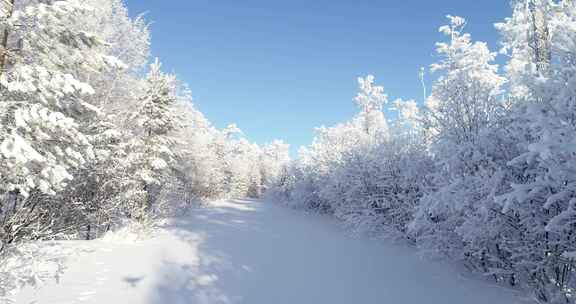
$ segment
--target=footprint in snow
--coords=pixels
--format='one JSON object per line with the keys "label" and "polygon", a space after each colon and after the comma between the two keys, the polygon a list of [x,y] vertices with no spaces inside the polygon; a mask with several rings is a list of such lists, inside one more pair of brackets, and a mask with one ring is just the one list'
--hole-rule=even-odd
{"label": "footprint in snow", "polygon": [[122,280],[131,286],[132,287],[134,288],[146,277],[142,276],[140,277],[126,277]]}

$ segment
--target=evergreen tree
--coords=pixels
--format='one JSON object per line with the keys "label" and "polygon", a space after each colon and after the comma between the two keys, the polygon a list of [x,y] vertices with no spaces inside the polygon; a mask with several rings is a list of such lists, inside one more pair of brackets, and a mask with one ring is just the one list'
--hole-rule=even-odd
{"label": "evergreen tree", "polygon": [[166,178],[175,162],[175,157],[173,149],[174,142],[170,135],[179,125],[178,117],[174,112],[176,100],[174,93],[174,77],[163,73],[158,58],[150,66],[150,70],[145,80],[143,95],[139,99],[136,111],[130,116],[135,128],[134,138],[127,143],[128,154],[127,159],[130,164],[132,173],[136,180],[141,186],[134,189],[135,195],[139,196],[142,204],[136,207],[139,216],[143,216],[142,212],[149,211],[153,208],[155,191],[162,183],[163,179]]}

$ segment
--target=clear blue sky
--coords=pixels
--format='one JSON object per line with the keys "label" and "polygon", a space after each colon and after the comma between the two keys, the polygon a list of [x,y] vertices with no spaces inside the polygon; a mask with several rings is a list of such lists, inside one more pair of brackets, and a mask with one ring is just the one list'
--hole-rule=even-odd
{"label": "clear blue sky", "polygon": [[459,15],[468,19],[467,29],[474,39],[487,41],[492,49],[496,49],[498,36],[492,24],[510,15],[509,0],[436,0],[432,1],[414,0],[389,1],[385,0],[243,0],[179,0],[169,1],[147,0],[125,0],[132,15],[147,11],[147,19],[152,22],[152,50],[154,56],[159,56],[168,72],[175,72],[192,88],[196,106],[219,128],[235,121],[249,138],[258,143],[265,143],[277,138],[284,139],[296,149],[311,142],[314,128],[323,125],[329,126],[349,118],[356,112],[352,99],[356,93],[356,77],[373,73],[378,83],[383,85],[391,100],[398,98],[422,100],[422,93],[418,78],[418,68],[435,62],[434,43],[443,38],[436,29],[446,22],[445,14]]}

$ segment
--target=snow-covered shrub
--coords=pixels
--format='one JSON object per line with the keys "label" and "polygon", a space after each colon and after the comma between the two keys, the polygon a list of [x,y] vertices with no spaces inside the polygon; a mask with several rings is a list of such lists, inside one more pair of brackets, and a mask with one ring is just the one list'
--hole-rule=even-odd
{"label": "snow-covered shrub", "polygon": [[428,184],[427,173],[431,172],[434,167],[420,134],[422,130],[416,118],[418,114],[414,102],[396,102],[395,105],[400,112],[398,121],[389,126],[384,117],[383,105],[387,103],[387,97],[380,86],[374,86],[374,76],[359,79],[360,91],[355,100],[361,110],[351,121],[329,128],[319,128],[314,142],[309,149],[303,149],[298,160],[289,166],[283,176],[267,193],[274,199],[282,201],[296,208],[332,214],[340,219],[356,232],[385,233],[391,237],[406,238],[407,224],[411,221],[419,200]]}
{"label": "snow-covered shrub", "polygon": [[[395,124],[376,127],[386,136],[372,138],[366,123],[377,121],[362,113],[352,120],[333,127],[320,129],[313,144],[289,165],[285,176],[267,193],[291,206],[330,213],[357,230],[380,234],[392,232],[413,242],[427,254],[459,260],[471,269],[503,283],[524,288],[544,303],[572,303],[574,299],[576,209],[575,186],[576,125],[575,112],[576,4],[572,1],[513,1],[513,16],[496,25],[502,36],[502,52],[509,55],[505,75],[501,75],[493,62],[496,56],[484,43],[471,41],[470,35],[462,32],[466,22],[463,18],[450,16],[450,24],[439,28],[450,40],[436,45],[442,60],[431,68],[440,73],[422,110],[413,102],[397,103],[402,116]],[[361,86],[362,93],[382,91],[368,89],[369,77]]]}
{"label": "snow-covered shrub", "polygon": [[428,178],[426,173],[431,171],[434,166],[427,154],[417,146],[411,146],[401,140],[401,138],[393,138],[385,143],[361,150],[356,150],[353,155],[346,157],[345,162],[335,170],[333,181],[340,181],[340,190],[337,196],[331,198],[335,216],[355,231],[382,234],[396,238],[406,238],[407,225],[411,220],[428,183]]}
{"label": "snow-covered shrub", "polygon": [[[511,59],[507,67],[508,78],[515,80],[512,87],[517,104],[515,108],[515,137],[520,139],[521,153],[509,161],[509,170],[513,178],[510,183],[497,198],[504,213],[512,217],[513,229],[517,236],[516,242],[507,248],[519,281],[530,286],[542,302],[565,303],[573,299],[576,286],[574,280],[574,262],[569,253],[574,251],[575,243],[573,237],[576,226],[574,207],[574,184],[576,176],[574,172],[576,123],[574,117],[576,110],[576,95],[575,86],[576,64],[574,60],[576,53],[576,4],[572,1],[534,3],[528,11],[516,6],[513,17],[498,26],[504,37],[503,45],[510,53]],[[530,26],[529,35],[522,35],[517,28]]]}
{"label": "snow-covered shrub", "polygon": [[0,301],[3,303],[11,303],[10,297],[23,287],[28,286],[39,287],[44,283],[51,280],[58,280],[64,269],[64,262],[70,253],[57,244],[43,243],[26,243],[15,246],[11,246],[2,251],[0,258],[2,262],[0,265]]}
{"label": "snow-covered shrub", "polygon": [[501,121],[507,110],[500,97],[502,85],[506,80],[496,72],[498,68],[493,62],[495,53],[490,52],[485,43],[471,41],[470,35],[462,32],[466,22],[462,17],[448,16],[450,23],[440,28],[440,32],[449,37],[449,42],[437,43],[437,51],[441,58],[440,62],[432,65],[432,70],[443,74],[434,82],[432,92],[425,104],[422,117],[423,125],[429,137],[431,152],[437,165],[436,169],[431,175],[433,187],[427,191],[421,200],[413,221],[410,225],[410,233],[422,249],[434,253],[463,259],[468,253],[464,248],[466,244],[459,232],[460,227],[465,223],[468,217],[475,219],[483,212],[484,205],[493,199],[494,177],[505,160],[499,151],[491,151],[495,146],[492,140],[496,134],[487,131],[502,127]]}

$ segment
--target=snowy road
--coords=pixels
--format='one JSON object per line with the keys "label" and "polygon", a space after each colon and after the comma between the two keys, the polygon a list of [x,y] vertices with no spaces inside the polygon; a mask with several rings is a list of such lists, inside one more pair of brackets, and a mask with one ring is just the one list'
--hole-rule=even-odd
{"label": "snowy road", "polygon": [[136,243],[89,241],[89,252],[83,253],[71,263],[59,284],[49,284],[37,291],[25,290],[16,299],[16,303],[61,304],[83,303],[216,304],[238,303],[255,304],[374,304],[378,303],[399,304],[486,304],[504,304],[522,303],[513,296],[513,292],[493,286],[489,283],[464,278],[445,265],[424,261],[416,256],[413,249],[367,240],[349,238],[330,220],[289,210],[278,206],[257,201],[216,202],[214,207],[195,211],[189,216],[175,221],[159,231],[154,238]]}

